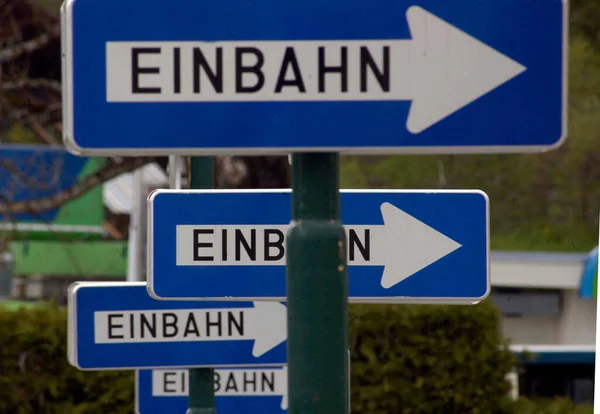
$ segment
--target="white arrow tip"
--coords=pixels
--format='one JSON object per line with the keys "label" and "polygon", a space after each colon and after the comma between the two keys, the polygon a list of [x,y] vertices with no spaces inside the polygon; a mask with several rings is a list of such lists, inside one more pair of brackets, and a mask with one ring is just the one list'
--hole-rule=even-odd
{"label": "white arrow tip", "polygon": [[254,332],[255,338],[253,353],[253,357],[259,357],[279,345],[287,339],[287,309],[285,305],[277,302],[254,302],[253,316],[249,322],[252,326],[252,332]]}
{"label": "white arrow tip", "polygon": [[386,289],[392,287],[421,270],[437,261],[461,247],[460,244],[389,203],[384,203],[380,206],[385,225],[385,245],[388,250],[384,253],[387,258],[381,282],[382,287]]}
{"label": "white arrow tip", "polygon": [[411,48],[410,63],[415,70],[411,80],[413,98],[407,122],[407,129],[412,133],[419,133],[508,81],[526,70],[524,66],[432,14],[418,6],[412,6],[406,11],[414,47]]}

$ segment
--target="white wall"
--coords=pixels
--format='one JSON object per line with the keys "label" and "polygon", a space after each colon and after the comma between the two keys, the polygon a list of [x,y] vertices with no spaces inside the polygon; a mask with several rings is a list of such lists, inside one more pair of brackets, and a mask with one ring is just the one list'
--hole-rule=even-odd
{"label": "white wall", "polygon": [[562,311],[558,322],[559,326],[558,337],[559,344],[570,345],[595,345],[596,311],[596,300],[579,298],[578,291],[574,290],[564,290],[562,296]]}
{"label": "white wall", "polygon": [[578,289],[585,259],[588,255],[577,253],[515,252],[492,251],[490,268],[492,287],[510,287],[552,289]]}
{"label": "white wall", "polygon": [[556,318],[547,316],[524,316],[520,317],[502,317],[502,327],[504,336],[510,340],[512,344],[555,344],[558,338],[558,326]]}
{"label": "white wall", "polygon": [[534,316],[528,315],[520,317],[502,317],[502,323],[503,334],[514,344],[549,345],[595,345],[596,309],[596,300],[580,298],[577,290],[562,290],[561,301],[561,314],[555,317],[549,316]]}

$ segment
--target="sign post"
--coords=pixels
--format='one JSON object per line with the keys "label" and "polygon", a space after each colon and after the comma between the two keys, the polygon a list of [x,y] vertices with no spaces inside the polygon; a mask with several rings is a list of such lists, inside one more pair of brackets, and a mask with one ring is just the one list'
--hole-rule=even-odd
{"label": "sign post", "polygon": [[346,235],[340,219],[339,168],[339,155],[334,153],[308,153],[293,155],[292,160],[292,201],[292,223],[287,235],[288,262],[286,267],[288,311],[288,364],[289,412],[293,414],[307,413],[324,414],[349,414],[347,352],[348,330],[347,309],[348,297],[346,243]]}
{"label": "sign post", "polygon": [[[215,404],[214,381],[214,369],[210,368],[195,368],[189,370],[189,408],[186,414],[216,414]],[[213,188],[214,163],[212,157],[191,157],[190,166],[190,188],[194,189]]]}

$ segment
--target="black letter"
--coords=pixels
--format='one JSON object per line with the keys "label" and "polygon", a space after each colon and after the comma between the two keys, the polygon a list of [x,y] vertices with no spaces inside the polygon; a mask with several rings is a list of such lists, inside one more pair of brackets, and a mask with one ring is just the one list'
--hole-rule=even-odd
{"label": "black letter", "polygon": [[[177,322],[177,318],[176,314],[170,313],[165,313],[162,315],[163,329],[163,337],[168,338],[177,336],[178,332]],[[173,331],[170,335],[167,331],[168,326],[169,327],[173,328]],[[171,322],[167,322],[167,320],[168,316],[169,317],[173,318]]]}
{"label": "black letter", "polygon": [[370,230],[365,228],[365,244],[363,245],[357,235],[355,231],[351,229],[349,232],[349,261],[354,261],[355,257],[354,251],[354,246],[358,247],[365,261],[370,261]]}
{"label": "black letter", "polygon": [[217,392],[220,390],[220,375],[215,369],[213,377],[214,379],[214,391]]}
{"label": "black letter", "polygon": [[193,313],[191,311],[188,316],[188,320],[187,320],[184,332],[184,337],[188,337],[188,333],[193,333],[198,337],[200,337],[200,333]]}
{"label": "black letter", "polygon": [[125,316],[122,314],[109,314],[108,317],[108,335],[109,339],[121,339],[125,337],[122,335],[113,335],[112,330],[114,328],[123,328],[123,325],[113,325],[113,323],[112,319],[117,317],[121,318]]}
{"label": "black letter", "polygon": [[165,372],[164,375],[163,391],[166,393],[173,393],[177,391],[176,388],[172,389],[174,388],[168,389],[167,386],[169,384],[176,384],[176,381],[171,381],[167,378],[170,376],[175,376],[176,374],[177,373],[169,372]]}
{"label": "black letter", "polygon": [[[284,86],[297,86],[300,92],[305,93],[306,91],[304,83],[302,77],[297,59],[293,47],[287,47],[282,62],[280,71],[276,85],[275,92],[279,94]],[[288,65],[291,65],[292,71],[293,71],[294,79],[290,80],[286,80],[285,77],[288,69]]]}
{"label": "black letter", "polygon": [[217,315],[218,317],[216,322],[211,322],[210,320],[210,316],[211,312],[210,311],[206,313],[206,321],[207,331],[206,336],[210,337],[210,331],[211,326],[216,326],[218,329],[218,336],[222,336],[222,318],[221,311],[217,311]]}
{"label": "black letter", "polygon": [[212,261],[214,260],[213,256],[200,256],[198,252],[198,248],[212,248],[213,244],[212,242],[203,243],[198,241],[198,236],[204,234],[214,234],[214,230],[210,229],[193,229],[194,255],[194,261]]}
{"label": "black letter", "polygon": [[271,371],[267,377],[267,374],[263,372],[262,375],[261,387],[261,391],[264,392],[268,386],[271,392],[275,392],[275,374]]}
{"label": "black letter", "polygon": [[222,261],[226,261],[228,256],[227,245],[227,229],[222,229]]}
{"label": "black letter", "polygon": [[[251,47],[241,47],[236,49],[235,53],[236,59],[236,93],[251,93],[259,91],[264,86],[264,75],[260,70],[264,62],[264,57],[262,53],[259,49]],[[254,73],[258,80],[254,86],[243,86],[242,83],[243,73]],[[257,63],[253,66],[242,66],[243,53],[253,53],[257,58]]]}
{"label": "black letter", "polygon": [[319,64],[318,62],[319,80],[319,92],[321,93],[325,92],[325,77],[326,73],[341,73],[341,92],[347,92],[347,47],[345,46],[340,47],[341,53],[341,65],[337,67],[333,66],[325,66],[325,47],[319,47],[318,52],[318,56]]}
{"label": "black letter", "polygon": [[383,70],[380,71],[376,64],[367,47],[362,46],[360,49],[360,62],[361,66],[360,73],[361,92],[367,92],[367,67],[370,67],[383,91],[388,92],[390,91],[389,49],[390,50],[389,46],[385,46],[383,49]]}
{"label": "black letter", "polygon": [[256,261],[256,229],[251,229],[250,240],[250,245],[246,240],[241,230],[237,229],[235,231],[235,260],[240,262],[241,258],[241,246],[242,244],[248,256],[251,261]]}
{"label": "black letter", "polygon": [[236,381],[235,383],[235,378],[233,374],[234,373],[230,373],[227,381],[225,390],[226,392],[232,389],[237,392],[238,391]]}
{"label": "black letter", "polygon": [[135,337],[134,334],[134,315],[132,312],[130,315],[130,338],[134,338]]}
{"label": "black letter", "polygon": [[[277,261],[282,259],[285,252],[283,244],[284,239],[284,235],[282,231],[275,229],[266,229],[264,232],[264,241],[265,261]],[[274,255],[269,254],[272,247],[278,249],[278,253]],[[277,240],[273,242],[269,239],[271,235],[277,235]]]}
{"label": "black letter", "polygon": [[239,311],[239,321],[236,320],[235,317],[231,311],[228,311],[228,335],[231,336],[233,335],[233,327],[237,328],[238,335],[243,336],[244,334],[244,315],[243,311]]}
{"label": "black letter", "polygon": [[181,77],[180,60],[181,62],[180,55],[180,47],[175,47],[173,53],[174,53],[173,57],[174,57],[173,67],[174,75],[174,93],[180,94],[181,84]]}
{"label": "black letter", "polygon": [[161,53],[161,48],[132,48],[131,52],[132,54],[132,93],[161,93],[161,88],[159,87],[154,88],[150,87],[142,88],[139,85],[139,75],[144,73],[149,74],[156,74],[160,73],[160,68],[139,68],[139,55],[143,53]]}
{"label": "black letter", "polygon": [[194,93],[200,93],[200,68],[204,68],[205,71],[213,87],[217,93],[223,93],[223,88],[222,65],[223,67],[222,51],[221,47],[216,48],[216,69],[214,72],[208,64],[200,48],[196,47],[193,51],[194,77],[193,81],[194,83]]}
{"label": "black letter", "polygon": [[246,372],[243,372],[243,390],[244,392],[248,391],[247,385],[252,384],[253,386],[252,392],[256,392],[256,372],[251,372],[252,378],[251,382],[247,380],[247,375],[251,373],[249,372],[244,371]]}
{"label": "black letter", "polygon": [[156,338],[156,314],[152,313],[152,320],[151,325],[148,320],[144,314],[141,314],[141,324],[140,328],[141,338],[145,338],[145,329],[146,327],[149,331],[152,337]]}

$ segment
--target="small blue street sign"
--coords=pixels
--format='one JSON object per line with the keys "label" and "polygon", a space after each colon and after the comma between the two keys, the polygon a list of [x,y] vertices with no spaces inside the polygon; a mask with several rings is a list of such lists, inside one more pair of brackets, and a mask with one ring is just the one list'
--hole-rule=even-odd
{"label": "small blue street sign", "polygon": [[[287,367],[256,367],[248,368],[216,369],[214,374],[215,382],[215,406],[217,414],[282,414],[287,413],[288,404],[287,397]],[[171,370],[136,370],[136,414],[185,414],[189,406],[188,391],[188,369]]]}
{"label": "small blue street sign", "polygon": [[[395,191],[387,190],[341,190],[341,217],[346,230],[348,247],[349,298],[351,302],[385,303],[472,303],[483,299],[489,294],[489,202],[484,192],[473,190],[442,191],[437,190]],[[286,300],[285,239],[291,220],[291,190],[157,190],[148,197],[148,291],[155,299],[204,300],[262,300],[282,302]]]}
{"label": "small blue street sign", "polygon": [[273,0],[225,0],[215,1],[177,0],[169,3],[134,0],[67,0],[63,7],[64,140],[70,150],[79,154],[111,155],[176,154],[260,154],[320,151],[387,154],[396,153],[526,152],[554,148],[561,144],[567,132],[567,0],[454,0],[285,1]]}
{"label": "small blue street sign", "polygon": [[284,304],[273,302],[254,303],[234,302],[221,302],[185,303],[157,301],[149,297],[144,282],[78,282],[70,286],[68,297],[68,359],[72,365],[84,370],[132,369],[147,368],[202,367],[286,365],[287,310]]}

